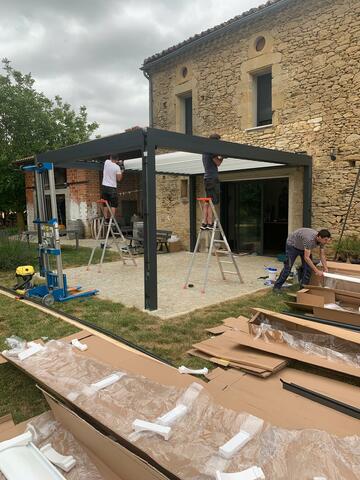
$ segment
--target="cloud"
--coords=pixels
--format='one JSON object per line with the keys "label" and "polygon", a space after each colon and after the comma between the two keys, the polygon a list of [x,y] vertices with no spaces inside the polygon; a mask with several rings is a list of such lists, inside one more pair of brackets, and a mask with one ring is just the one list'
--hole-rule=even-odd
{"label": "cloud", "polygon": [[148,125],[148,83],[139,69],[144,59],[169,47],[264,2],[260,0],[228,0],[221,4],[214,0],[60,0],[2,0],[2,11],[7,13],[0,18],[0,34],[1,56],[10,59],[13,65],[24,73],[31,72],[36,81],[35,87],[51,98],[58,94],[75,108],[86,104],[90,121],[97,121],[101,125],[98,133],[105,135],[121,131],[131,125]]}

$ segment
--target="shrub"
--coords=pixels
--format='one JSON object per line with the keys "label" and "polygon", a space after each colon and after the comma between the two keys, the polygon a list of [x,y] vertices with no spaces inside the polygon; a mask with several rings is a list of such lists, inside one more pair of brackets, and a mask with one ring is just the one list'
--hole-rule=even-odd
{"label": "shrub", "polygon": [[350,260],[357,260],[360,256],[360,240],[357,236],[353,235],[347,237],[343,237],[341,241],[334,242],[334,248],[337,253],[337,257],[343,261]]}
{"label": "shrub", "polygon": [[23,242],[17,239],[11,239],[7,236],[3,235],[0,235],[0,270],[13,271],[20,265],[36,265],[37,261],[37,249],[32,245],[28,246],[26,242]]}

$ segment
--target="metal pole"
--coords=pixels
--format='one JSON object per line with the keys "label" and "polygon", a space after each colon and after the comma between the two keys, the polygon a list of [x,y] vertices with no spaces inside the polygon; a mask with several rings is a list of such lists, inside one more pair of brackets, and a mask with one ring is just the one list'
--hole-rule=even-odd
{"label": "metal pole", "polygon": [[196,230],[196,176],[190,174],[189,179],[189,209],[190,231],[190,251],[194,251],[197,239]]}
{"label": "metal pole", "polygon": [[157,261],[156,238],[156,185],[155,162],[155,147],[152,145],[148,145],[147,152],[144,152],[142,159],[143,185],[143,196],[144,202],[143,206],[144,226],[144,295],[145,310],[155,310],[158,308],[157,287]]}
{"label": "metal pole", "polygon": [[312,212],[312,165],[308,165],[303,167],[303,220],[303,226],[310,228],[312,219],[311,220]]}
{"label": "metal pole", "polygon": [[[43,173],[37,172],[35,169],[35,181],[36,193],[37,205],[38,219],[40,223],[38,223],[38,239],[39,249],[43,244],[43,232],[44,224],[41,222],[45,222],[47,220],[46,216],[45,203],[45,198],[43,178]],[[49,259],[47,254],[42,251],[39,256],[40,269],[40,273],[43,277],[45,273],[50,270],[50,264]]]}
{"label": "metal pole", "polygon": [[358,170],[358,171],[353,188],[351,196],[348,207],[342,227],[339,239],[337,243],[337,246],[335,254],[334,259],[336,259],[340,246],[347,223],[349,214],[350,212],[354,197],[359,180],[360,176],[360,166]]}
{"label": "metal pole", "polygon": [[[57,212],[56,189],[54,175],[54,169],[53,165],[48,171],[49,184],[51,207],[51,212],[53,223],[53,227],[55,248],[61,251],[60,239]],[[58,284],[59,288],[64,289],[63,267],[62,264],[61,253],[56,256],[57,273],[58,279]]]}

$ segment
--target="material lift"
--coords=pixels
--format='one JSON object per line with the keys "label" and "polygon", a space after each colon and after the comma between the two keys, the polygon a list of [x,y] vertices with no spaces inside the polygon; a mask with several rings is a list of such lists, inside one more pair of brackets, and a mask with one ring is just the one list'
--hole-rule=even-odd
{"label": "material lift", "polygon": [[[37,163],[33,165],[23,167],[24,172],[34,172],[35,180],[36,204],[36,217],[33,223],[36,225],[38,236],[38,250],[39,256],[40,276],[45,278],[46,283],[43,285],[33,286],[25,291],[25,296],[40,298],[43,304],[50,306],[56,301],[63,302],[78,298],[92,296],[96,294],[99,290],[81,291],[79,286],[74,289],[68,289],[66,276],[63,271],[60,242],[59,226],[57,216],[57,208],[54,169],[53,163]],[[50,218],[48,218],[45,199],[45,176],[48,176],[49,191],[51,212]],[[56,264],[56,270],[52,271],[50,258],[55,256]]]}

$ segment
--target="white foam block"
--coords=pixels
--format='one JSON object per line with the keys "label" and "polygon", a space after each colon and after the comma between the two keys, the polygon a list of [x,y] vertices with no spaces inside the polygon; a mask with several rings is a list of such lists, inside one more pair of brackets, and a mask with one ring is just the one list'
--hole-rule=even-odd
{"label": "white foam block", "polygon": [[97,382],[91,384],[91,388],[95,389],[96,390],[100,390],[105,388],[113,384],[122,378],[125,374],[126,373],[118,372],[112,374]]}
{"label": "white foam block", "polygon": [[187,412],[187,407],[184,405],[180,404],[173,409],[157,419],[157,423],[161,424],[159,425],[169,426],[171,425],[184,416]]}
{"label": "white foam block", "polygon": [[85,351],[89,348],[88,347],[86,344],[82,343],[77,339],[73,339],[72,341],[71,339],[71,344],[76,348],[81,351]]}
{"label": "white foam block", "polygon": [[241,472],[231,473],[225,473],[216,471],[216,480],[265,480],[265,476],[261,468],[256,466],[253,466]]}
{"label": "white foam block", "polygon": [[38,343],[32,342],[28,342],[28,348],[18,353],[18,359],[22,361],[39,352],[45,350],[45,347]]}
{"label": "white foam block", "polygon": [[250,440],[251,436],[249,433],[241,429],[240,432],[234,436],[227,442],[219,448],[219,453],[223,458],[229,459],[246,444]]}
{"label": "white foam block", "polygon": [[178,371],[182,374],[189,374],[200,375],[204,375],[208,374],[208,370],[205,366],[203,369],[191,369],[185,366],[180,366],[178,369]]}
{"label": "white foam block", "polygon": [[148,431],[160,435],[166,440],[168,440],[170,436],[171,432],[171,427],[161,425],[137,419],[133,422],[133,428],[135,432],[139,432]]}
{"label": "white foam block", "polygon": [[63,471],[68,472],[75,466],[76,462],[75,458],[72,456],[66,456],[62,455],[54,449],[50,443],[40,448],[41,453],[53,464],[62,469]]}
{"label": "white foam block", "polygon": [[327,478],[322,476],[317,476],[312,478],[314,479],[312,480],[327,480]]}

